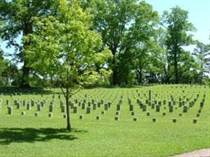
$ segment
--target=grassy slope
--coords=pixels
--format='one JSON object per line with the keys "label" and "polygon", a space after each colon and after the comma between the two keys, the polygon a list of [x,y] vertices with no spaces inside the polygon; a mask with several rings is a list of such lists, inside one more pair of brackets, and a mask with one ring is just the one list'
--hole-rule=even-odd
{"label": "grassy slope", "polygon": [[[33,117],[35,110],[27,111],[25,116],[21,116],[19,110],[15,110],[15,112],[12,116],[6,115],[6,107],[3,106],[0,112],[0,157],[33,157],[37,156],[42,157],[65,157],[69,156],[74,157],[114,157],[118,156],[123,157],[164,157],[183,152],[190,151],[196,149],[210,147],[210,108],[209,89],[197,87],[190,87],[184,88],[185,93],[181,93],[183,89],[177,88],[172,88],[168,86],[155,86],[153,87],[138,88],[140,94],[147,93],[149,88],[151,88],[153,92],[157,94],[159,100],[168,97],[172,94],[177,98],[182,95],[190,97],[200,92],[200,96],[195,106],[181,117],[177,115],[182,111],[178,109],[172,113],[166,112],[167,116],[162,116],[162,113],[157,113],[150,109],[151,116],[148,116],[137,108],[136,99],[136,89],[94,89],[82,91],[77,97],[83,99],[85,94],[89,94],[92,98],[108,100],[112,102],[111,110],[102,115],[100,113],[101,109],[92,112],[89,115],[83,114],[84,119],[80,121],[78,117],[85,111],[79,110],[79,113],[72,115],[72,122],[74,130],[71,134],[62,129],[65,125],[65,120],[59,110],[59,107],[55,110],[53,118],[48,118],[47,108],[40,113],[39,117]],[[192,121],[194,119],[198,109],[199,103],[204,93],[207,93],[206,103],[197,124],[193,124]],[[122,95],[123,97],[123,103],[119,121],[113,121],[117,103]],[[38,95],[25,95],[23,96],[16,96],[18,99],[51,100],[51,94],[42,98]],[[135,115],[138,119],[135,123],[128,109],[128,105],[127,97],[131,98],[134,105]],[[2,99],[14,99],[7,96],[0,96]],[[101,120],[96,120],[96,115],[100,115]],[[172,123],[173,118],[177,118],[177,123]],[[153,123],[151,118],[156,118],[157,122]]]}

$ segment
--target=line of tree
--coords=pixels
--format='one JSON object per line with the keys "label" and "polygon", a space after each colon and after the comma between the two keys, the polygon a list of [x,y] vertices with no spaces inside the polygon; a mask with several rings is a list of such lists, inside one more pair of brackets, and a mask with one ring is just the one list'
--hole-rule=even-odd
{"label": "line of tree", "polygon": [[[0,32],[1,46],[6,43],[8,48],[12,49],[12,53],[3,52],[7,49],[0,50],[0,86],[12,86],[28,88],[33,86],[50,87],[60,87],[64,96],[66,103],[66,119],[67,129],[71,131],[70,114],[70,108],[71,98],[75,93],[79,91],[80,87],[96,85],[107,85],[111,86],[122,85],[136,85],[148,83],[205,83],[208,79],[210,60],[210,46],[193,39],[193,35],[194,27],[188,18],[188,12],[177,6],[166,12],[160,17],[157,11],[153,10],[152,6],[145,1],[133,0],[46,0],[39,1],[34,0],[0,0]],[[187,47],[192,49],[194,45],[194,50],[188,51]]]}
{"label": "line of tree", "polygon": [[[87,86],[96,85],[110,85],[114,86],[119,85],[136,85],[150,83],[204,83],[208,80],[209,66],[210,62],[209,57],[209,46],[199,41],[194,40],[193,33],[196,30],[193,25],[189,20],[187,11],[177,6],[168,11],[166,11],[161,15],[149,4],[146,1],[132,0],[45,0],[41,1],[31,0],[0,0],[0,33],[1,45],[6,44],[12,52],[8,53],[4,47],[0,54],[0,85],[9,86],[27,87],[34,86],[59,86],[55,70],[58,66],[51,57],[57,49],[58,52],[64,51],[64,47],[69,44],[73,47],[82,46],[78,51],[75,47],[75,52],[78,56],[82,51],[86,51],[86,55],[91,55],[92,51],[88,51],[94,47],[94,52],[100,52],[92,64],[92,68],[91,72],[86,72],[86,76],[83,80],[83,85]],[[80,11],[79,13],[70,13],[73,19],[60,19],[61,14],[60,9],[61,4],[69,9],[76,2]],[[79,22],[74,28],[79,30],[72,31],[68,30],[61,32],[56,28],[53,30],[49,30],[62,24],[73,28],[73,21]],[[82,37],[83,33],[82,27],[84,25],[88,26],[85,30],[97,34],[98,37],[91,36],[97,41],[86,40],[90,36]],[[44,66],[47,61],[51,65],[50,68],[43,71],[41,67],[37,68],[39,64]],[[66,40],[62,45],[62,49],[58,49],[60,40]],[[62,60],[65,54],[52,56]],[[86,67],[86,61],[81,59],[81,65]],[[63,34],[71,36],[64,39]],[[79,37],[84,38],[79,42]],[[107,53],[102,53],[105,49]],[[85,73],[81,70],[80,74]],[[86,47],[82,45],[87,43]],[[111,54],[107,54],[108,50]],[[69,14],[67,12],[62,14]]]}

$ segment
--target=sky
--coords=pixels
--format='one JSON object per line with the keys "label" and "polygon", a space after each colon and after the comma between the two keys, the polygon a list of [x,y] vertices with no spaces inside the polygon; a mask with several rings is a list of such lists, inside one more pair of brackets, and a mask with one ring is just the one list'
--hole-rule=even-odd
{"label": "sky", "polygon": [[158,11],[161,16],[163,12],[163,11],[168,10],[176,6],[180,6],[183,9],[188,11],[189,13],[189,18],[190,22],[194,25],[197,30],[194,34],[195,35],[194,39],[196,39],[205,43],[210,43],[210,0],[145,0],[149,3],[152,4],[153,8],[157,11]]}

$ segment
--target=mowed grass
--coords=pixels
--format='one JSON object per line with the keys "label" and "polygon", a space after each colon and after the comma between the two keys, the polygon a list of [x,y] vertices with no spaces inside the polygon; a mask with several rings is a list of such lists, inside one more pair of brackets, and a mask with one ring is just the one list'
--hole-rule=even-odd
{"label": "mowed grass", "polygon": [[[102,88],[81,90],[72,100],[73,104],[77,108],[77,112],[73,113],[73,106],[71,109],[71,118],[73,129],[71,133],[65,132],[66,121],[60,107],[60,101],[64,101],[63,97],[59,98],[58,90],[53,94],[31,94],[15,95],[11,96],[6,94],[0,96],[1,101],[0,112],[0,157],[95,157],[165,157],[202,148],[206,148],[210,147],[210,92],[209,88],[202,86],[173,85],[155,86],[133,88],[112,88],[108,89]],[[29,110],[27,110],[27,105],[23,106],[23,100],[25,100],[25,105],[33,100],[35,105]],[[49,107],[51,101],[54,104],[52,117],[49,117]],[[45,102],[43,108],[38,112],[36,106],[42,102]],[[145,112],[137,102],[137,98],[146,108]],[[12,115],[8,115],[8,106],[12,106]],[[15,100],[20,103],[20,109],[16,109]],[[149,91],[151,91],[151,104],[147,102],[149,99]],[[100,105],[93,109],[93,103],[98,104],[98,101]],[[90,113],[85,113],[89,103]],[[155,110],[160,102],[160,111]],[[174,111],[169,111],[169,103],[172,107]],[[110,107],[105,109],[106,104],[110,102]],[[187,108],[187,112],[182,112],[185,105]],[[86,106],[82,110],[82,101]],[[131,112],[129,104],[133,106],[133,110]],[[120,110],[117,111],[117,107],[120,103]],[[193,105],[189,107],[191,101],[194,101]],[[25,115],[20,115],[23,111]],[[116,116],[119,120],[114,120]],[[33,115],[37,112],[38,116]],[[204,100],[203,107],[201,105]],[[76,98],[78,102],[75,102]]]}

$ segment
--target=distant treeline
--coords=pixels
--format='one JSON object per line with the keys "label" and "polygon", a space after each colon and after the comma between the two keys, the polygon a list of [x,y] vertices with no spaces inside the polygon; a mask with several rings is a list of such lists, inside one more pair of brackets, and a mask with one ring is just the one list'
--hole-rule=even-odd
{"label": "distant treeline", "polygon": [[[194,39],[192,32],[196,30],[193,25],[189,20],[187,11],[177,6],[168,11],[165,11],[162,16],[149,4],[145,1],[133,0],[46,0],[39,1],[34,0],[0,0],[0,34],[1,44],[6,43],[10,49],[4,49],[0,50],[0,86],[15,86],[20,87],[41,86],[45,87],[54,86],[60,86],[62,76],[65,70],[59,70],[68,65],[70,72],[68,75],[72,83],[78,84],[82,81],[82,86],[120,86],[139,85],[153,83],[196,83],[201,84],[208,83],[208,77],[210,65],[210,46]],[[86,76],[82,78],[79,76]]]}

